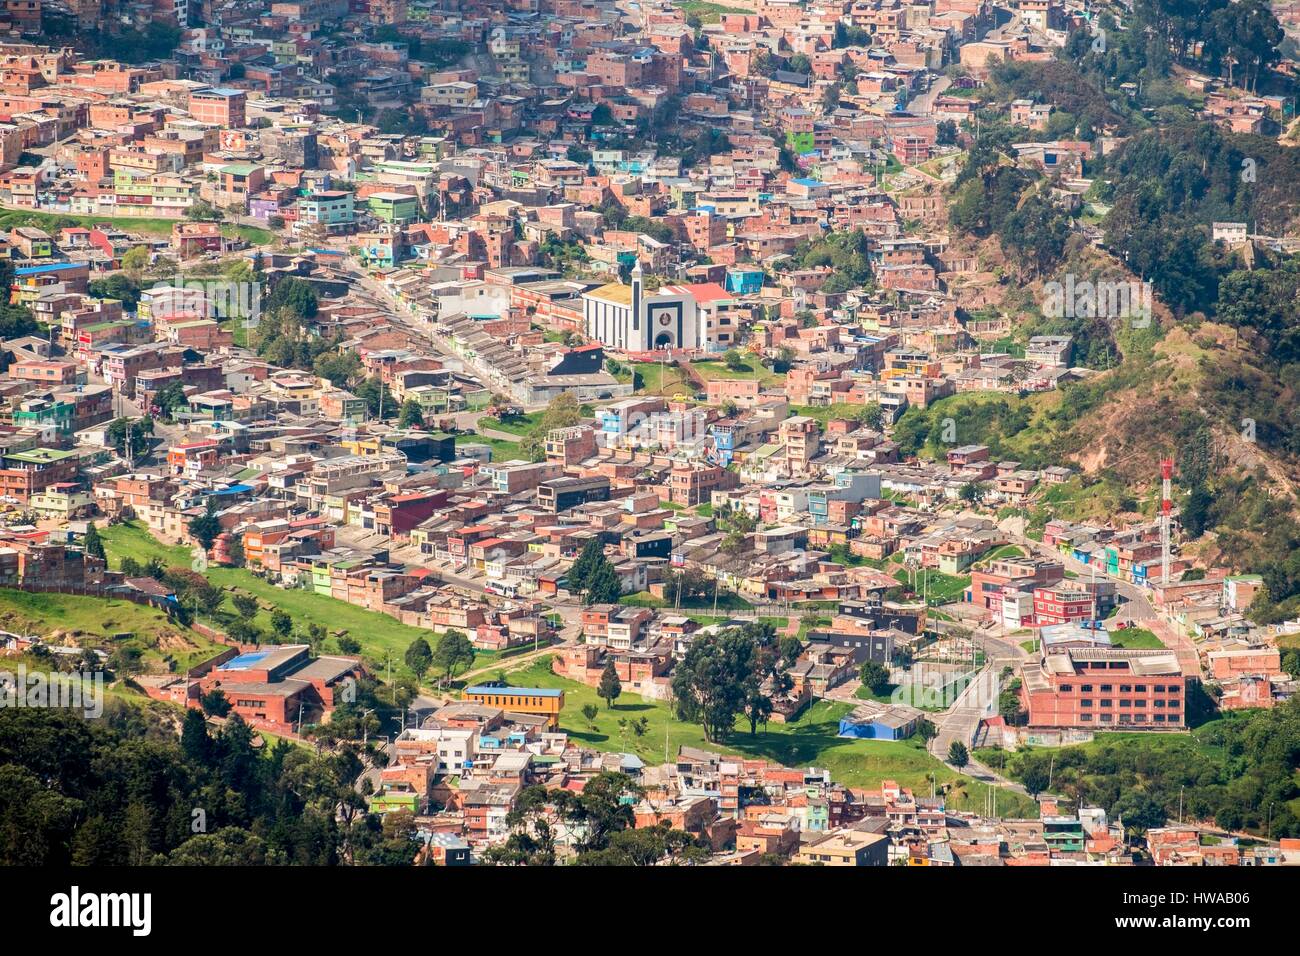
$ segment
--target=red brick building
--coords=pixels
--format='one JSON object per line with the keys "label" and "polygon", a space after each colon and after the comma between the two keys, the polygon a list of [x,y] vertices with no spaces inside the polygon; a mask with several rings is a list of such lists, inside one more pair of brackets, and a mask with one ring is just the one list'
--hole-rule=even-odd
{"label": "red brick building", "polygon": [[1155,649],[1055,648],[1024,664],[1022,696],[1028,710],[1030,727],[1099,730],[1180,730],[1185,728],[1185,682],[1177,657],[1172,651]]}

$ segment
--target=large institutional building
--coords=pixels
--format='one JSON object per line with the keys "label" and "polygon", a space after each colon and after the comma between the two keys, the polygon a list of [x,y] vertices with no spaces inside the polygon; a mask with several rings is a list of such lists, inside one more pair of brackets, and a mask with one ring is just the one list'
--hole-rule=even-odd
{"label": "large institutional building", "polygon": [[703,336],[695,301],[688,291],[675,286],[665,286],[650,295],[643,292],[642,273],[638,263],[631,276],[631,285],[610,283],[584,294],[584,325],[587,336],[611,348],[629,352],[645,352],[662,349],[692,350],[703,347]]}

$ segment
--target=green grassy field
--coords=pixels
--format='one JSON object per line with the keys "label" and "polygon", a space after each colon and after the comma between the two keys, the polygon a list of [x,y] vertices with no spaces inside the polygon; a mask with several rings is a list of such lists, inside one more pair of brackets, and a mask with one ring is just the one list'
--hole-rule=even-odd
{"label": "green grassy field", "polygon": [[110,651],[118,643],[111,640],[117,634],[131,634],[119,642],[138,648],[147,669],[155,671],[182,672],[216,655],[223,646],[169,619],[165,613],[153,607],[123,600],[51,593],[34,593],[0,588],[0,627],[14,632],[49,637],[57,632],[72,637],[71,641],[54,641]]}
{"label": "green grassy field", "polygon": [[1024,550],[1019,546],[1011,544],[1007,544],[993,549],[982,556],[979,560],[981,562],[987,562],[1011,558],[1019,558],[1025,556]]}
{"label": "green grassy field", "polygon": [[720,22],[722,15],[735,13],[742,14],[752,12],[752,8],[738,4],[743,4],[745,0],[731,0],[731,4],[721,4],[710,2],[706,0],[677,0],[674,5],[681,9],[687,16],[697,15],[703,24],[711,24]]}
{"label": "green grassy field", "polygon": [[513,434],[521,437],[527,437],[541,420],[543,412],[534,412],[504,420],[489,415],[478,419],[477,425],[480,430],[485,429]]}
{"label": "green grassy field", "polygon": [[[552,673],[548,656],[509,676],[513,685],[564,689],[566,697],[560,725],[576,741],[597,750],[633,753],[653,765],[674,757],[680,745],[768,759],[789,767],[815,766],[830,770],[834,781],[850,786],[875,789],[885,780],[894,780],[919,794],[929,795],[931,773],[939,785],[952,784],[950,805],[958,809],[982,809],[987,787],[953,771],[930,755],[918,737],[907,741],[871,741],[837,737],[839,720],[853,708],[847,703],[817,701],[789,724],[772,723],[751,737],[747,722],[741,720],[727,747],[707,743],[699,726],[677,720],[669,703],[642,698],[625,692],[610,710],[588,686],[562,678]],[[1006,808],[1004,815],[1037,815],[1033,802],[1010,791],[999,790],[999,806]],[[591,725],[580,713],[585,704],[594,704],[600,710]],[[639,738],[631,727],[638,718],[645,718],[648,728]],[[626,720],[626,728],[620,728],[619,720]]]}
{"label": "green grassy field", "polygon": [[757,358],[750,356],[735,369],[729,368],[722,360],[696,360],[691,363],[693,369],[705,382],[719,379],[734,380],[757,379],[762,385],[773,386],[785,384],[785,374],[775,372],[758,362]]}
{"label": "green grassy field", "polygon": [[[309,624],[322,624],[332,636],[344,631],[362,644],[362,656],[385,678],[390,655],[393,676],[410,676],[402,657],[416,637],[436,640],[432,632],[404,624],[387,615],[374,612],[308,590],[280,588],[241,568],[210,567],[205,574],[213,584],[230,592],[240,590],[256,597],[262,606],[254,620],[264,630],[269,631],[271,611],[279,607],[292,617],[298,632],[304,632]],[[111,569],[119,568],[123,557],[131,557],[142,564],[156,556],[169,566],[191,567],[192,557],[186,548],[168,546],[154,539],[142,525],[125,523],[103,529],[101,533]],[[476,667],[492,663],[499,655],[487,652],[477,652],[474,663]],[[228,596],[221,613],[233,615],[234,609]],[[338,650],[334,641],[328,641],[326,650]]]}
{"label": "green grassy field", "polygon": [[[931,604],[945,604],[960,600],[963,593],[970,583],[970,576],[954,576],[931,570],[923,573],[919,572],[915,574],[915,589],[919,597],[924,586],[927,601]],[[905,586],[909,586],[909,572],[905,569],[900,569],[894,573],[895,579]]]}
{"label": "green grassy field", "polygon": [[843,403],[824,406],[791,406],[791,412],[796,415],[806,416],[817,420],[824,430],[827,423],[833,419],[851,419],[856,420],[858,415],[862,412],[864,406]]}
{"label": "green grassy field", "polygon": [[1113,646],[1130,649],[1162,649],[1166,647],[1152,631],[1141,628],[1129,628],[1125,629],[1108,631]]}
{"label": "green grassy field", "polygon": [[673,396],[679,393],[690,395],[695,394],[695,387],[686,377],[682,370],[674,366],[649,363],[638,363],[629,366],[641,375],[641,387],[637,390],[639,394]]}
{"label": "green grassy field", "polygon": [[488,437],[476,434],[460,433],[455,436],[455,442],[457,446],[468,444],[481,444],[489,446],[492,450],[492,462],[497,463],[517,459],[528,460],[519,443]]}
{"label": "green grassy field", "polygon": [[[655,608],[667,608],[675,605],[644,591],[621,596],[618,603],[628,606]],[[752,610],[754,604],[732,592],[720,591],[716,603],[717,609],[731,611]],[[711,610],[715,605],[712,595],[706,598],[695,598],[683,601],[681,605],[682,609]]]}
{"label": "green grassy field", "polygon": [[[13,210],[0,211],[0,226],[6,230],[21,226],[31,226],[50,231],[69,226],[89,227],[105,223],[125,232],[143,235],[170,236],[174,224],[180,219],[158,218],[112,217]],[[271,243],[275,237],[272,231],[258,227],[227,223],[222,226],[222,233],[228,237],[239,237],[254,245],[265,245]]]}

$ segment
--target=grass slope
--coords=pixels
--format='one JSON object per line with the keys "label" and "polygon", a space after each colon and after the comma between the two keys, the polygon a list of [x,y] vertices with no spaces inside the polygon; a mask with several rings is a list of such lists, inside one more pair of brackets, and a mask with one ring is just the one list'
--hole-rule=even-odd
{"label": "grass slope", "polygon": [[[706,741],[699,726],[677,720],[668,702],[647,699],[625,692],[610,709],[597,696],[594,689],[553,674],[548,656],[508,676],[512,685],[564,689],[566,698],[560,726],[577,741],[596,750],[632,753],[655,765],[673,757],[682,745],[771,760],[789,767],[815,766],[829,770],[834,781],[853,787],[875,789],[885,780],[894,780],[920,794],[929,794],[932,773],[938,785],[952,784],[950,805],[959,809],[982,809],[987,787],[953,771],[930,755],[918,737],[907,741],[870,741],[837,737],[839,720],[853,708],[850,704],[818,700],[790,724],[772,723],[751,737],[747,722],[740,720],[728,746],[719,746]],[[1036,816],[1036,804],[1013,792],[1000,789],[999,804],[1008,815]],[[600,710],[591,725],[580,713],[585,704],[593,704]],[[645,717],[648,730],[639,738],[631,728],[633,721]],[[619,719],[625,719],[628,728],[620,729]]]}

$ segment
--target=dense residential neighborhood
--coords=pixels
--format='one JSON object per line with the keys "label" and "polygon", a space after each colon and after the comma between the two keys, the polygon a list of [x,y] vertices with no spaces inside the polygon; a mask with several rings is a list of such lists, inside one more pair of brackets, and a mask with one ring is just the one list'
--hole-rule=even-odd
{"label": "dense residential neighborhood", "polygon": [[[0,10],[0,568],[0,863],[93,865],[1300,866],[1300,464],[1298,7],[1255,0],[719,0],[174,0],[30,0]],[[47,705],[43,682],[90,694],[96,712]]]}

